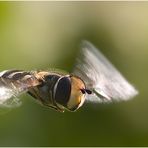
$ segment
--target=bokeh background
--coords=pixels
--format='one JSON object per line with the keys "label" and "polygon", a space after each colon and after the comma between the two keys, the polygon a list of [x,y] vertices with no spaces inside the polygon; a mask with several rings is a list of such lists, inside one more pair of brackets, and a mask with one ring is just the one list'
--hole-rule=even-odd
{"label": "bokeh background", "polygon": [[23,105],[8,112],[0,114],[0,146],[148,146],[148,80],[147,82],[148,70],[148,2],[0,2],[0,71],[7,69],[15,69],[34,70],[39,69],[46,70],[50,68],[58,68],[71,72],[77,53],[79,50],[79,45],[83,39],[87,40],[91,42],[100,49],[135,87],[139,90],[140,94],[132,100],[114,104],[85,104],[81,109],[74,113],[69,112],[61,113],[55,111],[51,109],[45,108],[36,103],[30,96],[25,95],[21,96]]}

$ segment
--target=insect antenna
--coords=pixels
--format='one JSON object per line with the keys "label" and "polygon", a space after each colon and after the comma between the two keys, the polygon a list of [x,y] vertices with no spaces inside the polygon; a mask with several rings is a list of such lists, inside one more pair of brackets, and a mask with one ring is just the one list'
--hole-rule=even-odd
{"label": "insect antenna", "polygon": [[92,94],[92,91],[88,89],[80,89],[83,94],[87,93],[88,94]]}

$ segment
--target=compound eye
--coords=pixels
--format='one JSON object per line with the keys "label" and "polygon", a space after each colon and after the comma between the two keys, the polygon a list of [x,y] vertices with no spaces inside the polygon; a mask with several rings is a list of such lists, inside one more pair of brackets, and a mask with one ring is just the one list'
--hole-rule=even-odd
{"label": "compound eye", "polygon": [[55,92],[55,98],[56,102],[60,104],[60,105],[67,106],[67,103],[69,100],[71,92],[71,82],[69,77],[64,77],[62,78],[58,81],[57,86]]}

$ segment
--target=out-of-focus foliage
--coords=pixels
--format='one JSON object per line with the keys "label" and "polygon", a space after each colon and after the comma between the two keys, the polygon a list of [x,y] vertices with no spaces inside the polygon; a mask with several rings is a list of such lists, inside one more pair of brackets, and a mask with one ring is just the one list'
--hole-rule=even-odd
{"label": "out-of-focus foliage", "polygon": [[147,91],[148,61],[148,2],[0,2],[0,70],[11,69],[23,69],[28,70],[56,68],[64,69],[68,71],[72,70],[73,64],[78,51],[81,40],[85,39],[90,41],[100,49],[125,76],[129,81],[133,83],[140,92],[138,96],[131,101],[112,104],[85,104],[81,109],[74,113],[69,112],[59,113],[51,109],[45,108],[35,103],[31,97],[26,95],[22,96],[24,104],[19,108],[14,109],[7,113],[0,116],[0,146],[148,146],[148,95]]}

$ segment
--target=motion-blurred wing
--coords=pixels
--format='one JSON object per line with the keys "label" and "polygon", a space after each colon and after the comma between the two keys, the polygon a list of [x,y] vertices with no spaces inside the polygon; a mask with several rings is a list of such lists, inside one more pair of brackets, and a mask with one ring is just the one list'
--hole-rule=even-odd
{"label": "motion-blurred wing", "polygon": [[86,87],[91,90],[93,91],[93,95],[88,95],[87,100],[98,102],[109,102],[114,101],[127,100],[135,96],[138,92],[132,85],[128,83],[128,82],[119,72],[106,58],[103,54],[90,43],[86,41],[85,40],[82,44],[82,49],[79,56],[78,56],[77,60],[73,73],[81,78],[86,83]]}
{"label": "motion-blurred wing", "polygon": [[30,88],[34,86],[39,85],[39,81],[29,72],[22,71],[18,70],[10,70],[6,71],[0,72],[0,107],[15,107],[20,105],[21,103],[20,99],[18,98],[17,97],[23,93],[25,93]]}

